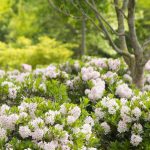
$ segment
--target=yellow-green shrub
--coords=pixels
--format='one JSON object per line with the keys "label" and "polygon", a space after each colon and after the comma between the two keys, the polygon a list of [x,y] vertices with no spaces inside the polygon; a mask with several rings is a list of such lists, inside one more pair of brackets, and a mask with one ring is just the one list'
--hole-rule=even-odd
{"label": "yellow-green shrub", "polygon": [[36,67],[36,65],[47,65],[53,62],[55,63],[62,62],[71,57],[72,53],[72,52],[70,49],[74,46],[70,44],[62,44],[62,43],[55,40],[56,39],[50,39],[49,37],[43,36],[45,37],[40,37],[37,43],[35,44],[33,44],[30,40],[23,37],[22,37],[17,40],[15,44],[13,43],[9,43],[7,46],[6,44],[1,42],[0,45],[0,64],[1,68],[5,68],[7,66],[13,68],[19,67],[21,64],[26,63],[31,65],[34,67]]}

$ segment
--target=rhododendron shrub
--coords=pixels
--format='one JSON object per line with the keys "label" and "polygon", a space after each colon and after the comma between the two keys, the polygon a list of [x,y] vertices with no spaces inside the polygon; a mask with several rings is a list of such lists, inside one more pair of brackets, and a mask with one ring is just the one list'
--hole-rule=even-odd
{"label": "rhododendron shrub", "polygon": [[[115,59],[93,58],[87,57],[84,61],[84,66],[82,63],[79,68],[80,68],[77,75],[72,75],[74,76],[70,79],[72,80],[67,80],[66,85],[68,86],[69,92],[68,92],[72,100],[79,100],[80,97],[87,96],[90,100],[91,102],[95,103],[104,96],[106,96],[111,93],[115,95],[117,97],[130,99],[129,98],[135,94],[133,94],[132,83],[132,79],[126,65],[123,61],[119,59]],[[69,64],[67,68],[70,68]]]}
{"label": "rhododendron shrub", "polygon": [[[83,108],[74,104],[70,103],[64,103],[60,106],[59,103],[52,102],[38,97],[31,99],[25,99],[19,106],[15,107],[10,107],[4,103],[0,108],[0,139],[3,144],[1,148],[6,148],[19,149],[17,148],[23,149],[28,148],[49,150],[56,149],[81,149],[84,147],[89,149],[98,144],[98,140],[95,136],[95,134],[93,131],[94,121],[89,115],[87,111]],[[28,145],[24,143],[27,141]]]}
{"label": "rhododendron shrub", "polygon": [[[65,80],[67,76],[67,74],[65,72],[61,71],[61,72],[56,70],[56,67],[51,65],[51,66],[48,67],[43,69],[37,69],[32,72],[20,72],[17,70],[12,71],[8,72],[2,72],[1,70],[0,89],[0,94],[1,98],[0,102],[2,103],[6,103],[10,105],[12,105],[19,104],[24,98],[25,97],[31,97],[38,96],[48,98],[55,101],[56,100],[62,102],[63,102],[68,99],[68,95],[66,91],[66,85],[62,84],[61,81]],[[59,81],[55,79],[59,78]]]}
{"label": "rhododendron shrub", "polygon": [[6,71],[0,70],[0,143],[1,149],[28,150],[50,150],[92,150],[107,149],[114,150],[121,149],[125,150],[130,149],[149,149],[150,145],[149,143],[150,115],[150,78],[149,61],[145,68],[145,84],[142,90],[137,89],[132,83],[131,73],[122,59],[111,59],[101,58],[83,57],[83,60],[71,60],[63,64],[57,65],[52,64],[45,68],[38,68],[34,70],[28,69],[20,71],[16,70],[10,71]]}
{"label": "rhododendron shrub", "polygon": [[95,118],[95,129],[101,141],[105,148],[105,144],[109,145],[111,147],[116,141],[122,143],[126,142],[126,145],[128,142],[128,148],[125,149],[129,149],[130,146],[139,148],[139,149],[143,146],[142,142],[147,142],[149,135],[149,131],[150,107],[149,102],[150,104],[150,93],[145,92],[143,93],[139,93],[139,95],[131,98],[130,101],[124,98],[118,99],[110,96],[108,97],[104,97],[101,101],[97,103],[95,108],[94,109],[93,117]]}

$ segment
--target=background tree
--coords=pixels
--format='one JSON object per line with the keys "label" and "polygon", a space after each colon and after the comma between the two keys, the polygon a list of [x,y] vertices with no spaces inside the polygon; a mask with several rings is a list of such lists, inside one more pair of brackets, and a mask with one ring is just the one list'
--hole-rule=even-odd
{"label": "background tree", "polygon": [[[13,43],[15,44],[21,36],[23,36],[30,39],[34,45],[37,43],[40,36],[47,36],[63,42],[64,43],[73,43],[77,45],[76,48],[73,48],[74,54],[73,58],[77,58],[81,54],[85,53],[80,49],[86,49],[86,54],[107,57],[118,57],[118,55],[123,55],[125,59],[133,73],[135,75],[134,67],[131,66],[129,62],[135,62],[131,59],[135,59],[135,51],[133,47],[132,43],[130,39],[131,38],[127,20],[128,16],[128,8],[122,8],[122,4],[123,0],[117,0],[115,5],[113,0],[100,0],[102,1],[95,0],[96,7],[93,5],[92,0],[85,1],[73,0],[68,1],[64,0],[49,0],[51,2],[60,9],[64,12],[69,14],[58,13],[48,2],[48,0],[33,0],[28,1],[26,0],[1,0],[0,11],[0,41],[4,42],[9,45]],[[149,1],[145,0],[138,0],[136,10],[134,13],[136,21],[135,23],[137,28],[136,33],[140,44],[143,50],[142,52],[143,56],[142,60],[145,61],[148,59],[148,41],[144,42],[145,38],[149,36],[149,5]],[[125,34],[119,34],[120,27],[117,28],[118,20],[116,18],[116,13],[118,14],[117,17],[121,16],[123,18],[124,26],[124,30]],[[107,36],[104,32],[101,27],[100,21],[101,21],[113,42],[113,48],[110,47],[112,44],[109,39],[105,40]],[[113,50],[114,46],[118,48],[119,52]],[[97,9],[99,15],[97,18],[95,9]],[[125,53],[130,54],[131,58],[130,58],[125,54],[120,53]],[[86,22],[82,21],[84,15]],[[122,50],[127,48],[127,50],[122,52]],[[145,63],[143,61],[142,67]],[[137,78],[138,82],[140,80]]]}
{"label": "background tree", "polygon": [[[71,20],[72,20],[71,25],[75,24],[74,25],[74,30],[76,30],[77,36],[77,38],[76,38],[74,37],[75,33],[73,36],[73,40],[75,38],[75,41],[79,43],[79,49],[81,49],[81,52],[77,51],[77,53],[92,55],[101,55],[106,57],[108,56],[109,58],[111,54],[115,54],[112,50],[108,43],[105,41],[103,41],[103,36],[102,38],[101,33],[97,33],[97,31],[94,24],[91,24],[89,17],[87,19],[87,16],[83,13],[82,13],[78,10],[78,6],[72,1],[54,1],[48,0],[48,1],[50,5],[52,9],[53,7],[54,12],[56,12]],[[110,13],[112,8],[108,5],[108,0],[105,0],[107,1],[103,1],[100,5],[100,9],[101,7],[104,13],[111,16],[109,20],[111,20],[112,24],[114,24],[115,26],[112,13]],[[89,11],[87,12],[91,15],[93,15],[93,13]],[[107,48],[109,50],[105,51],[103,50]],[[99,53],[99,50],[101,50],[101,53]],[[82,9],[81,6],[80,9]],[[95,51],[93,50],[94,48],[95,50]],[[72,39],[71,37],[70,39]]]}
{"label": "background tree", "polygon": [[[77,9],[77,11],[80,11],[82,15],[84,15],[93,22],[95,26],[102,32],[105,37],[105,39],[109,41],[109,43],[115,51],[123,57],[130,70],[132,78],[133,78],[133,83],[135,83],[138,88],[142,88],[144,83],[143,81],[144,67],[146,63],[150,57],[150,51],[146,49],[146,45],[150,42],[146,41],[144,44],[140,44],[140,43],[137,36],[135,25],[135,14],[136,0],[120,0],[108,1],[109,5],[113,5],[116,14],[116,18],[118,26],[118,30],[114,30],[111,25],[106,19],[103,15],[103,12],[100,6],[102,2],[95,0],[86,0],[82,1],[76,0],[71,1],[57,1],[56,5],[59,4],[61,9],[63,9],[68,10],[68,9],[67,5],[72,3]],[[116,44],[111,36],[111,33],[115,34],[118,38],[119,39],[119,43],[118,45]],[[130,45],[129,47],[126,38],[126,31],[128,32],[128,36],[130,40]],[[126,28],[126,24],[128,25],[128,29]]]}
{"label": "background tree", "polygon": [[[79,18],[77,19],[71,16],[68,16],[57,11],[51,6],[49,4],[47,0],[38,0],[36,1],[32,0],[28,1],[24,0],[2,0],[0,7],[0,40],[7,43],[11,42],[15,43],[20,36],[24,36],[30,39],[35,43],[38,41],[38,37],[45,35],[51,37],[49,38],[54,38],[65,43],[73,43],[78,46],[74,49],[74,56],[76,59],[79,55],[84,53],[81,50],[83,46],[86,47],[86,54],[91,55],[100,55],[105,57],[109,57],[114,54],[115,54],[112,50],[107,41],[106,43],[99,32],[98,35],[95,27],[87,18],[85,22],[86,29],[82,30],[82,16],[80,12],[76,14]],[[111,16],[109,20],[115,25],[111,13],[111,9],[109,5],[104,1],[101,7],[105,13]],[[87,42],[82,42],[82,33],[86,33],[86,37],[84,38]],[[73,10],[75,14],[77,9],[73,8]],[[81,43],[85,43],[84,45]],[[107,49],[107,51],[104,50]]]}

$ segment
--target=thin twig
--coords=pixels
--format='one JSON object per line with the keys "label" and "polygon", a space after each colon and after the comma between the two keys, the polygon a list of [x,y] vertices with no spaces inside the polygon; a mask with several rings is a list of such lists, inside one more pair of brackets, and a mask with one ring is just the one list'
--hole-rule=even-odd
{"label": "thin twig", "polygon": [[144,49],[150,44],[150,38],[146,40],[145,41],[142,46]]}
{"label": "thin twig", "polygon": [[73,18],[73,19],[80,20],[83,18],[81,17],[79,17],[72,15],[71,14],[64,11],[63,11],[56,6],[51,0],[48,0],[48,1],[50,5],[51,6],[56,10],[61,13],[65,15]]}
{"label": "thin twig", "polygon": [[[114,30],[108,21],[104,18],[102,14],[98,12],[98,14],[100,17],[104,22],[111,30],[112,32],[118,36],[125,36],[125,33],[119,33]],[[94,0],[93,2],[95,3]]]}

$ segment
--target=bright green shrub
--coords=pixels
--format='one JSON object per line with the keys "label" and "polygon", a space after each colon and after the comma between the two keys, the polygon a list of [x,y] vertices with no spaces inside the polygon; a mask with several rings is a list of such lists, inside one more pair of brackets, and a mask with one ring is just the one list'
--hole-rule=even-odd
{"label": "bright green shrub", "polygon": [[9,67],[14,68],[12,67],[17,68],[23,63],[27,63],[28,61],[29,56],[31,59],[31,54],[33,53],[32,49],[30,52],[29,50],[16,48],[17,49],[13,48],[9,48],[3,51],[0,51],[0,56],[1,54],[0,60],[0,64],[1,68],[5,68]]}
{"label": "bright green shrub", "polygon": [[37,43],[35,44],[34,44],[28,39],[23,37],[19,38],[16,42],[16,44],[13,44],[11,43],[7,45],[6,44],[1,42],[0,45],[0,64],[1,68],[12,67],[18,68],[21,64],[26,63],[31,65],[34,67],[37,65],[47,65],[53,62],[55,63],[59,63],[64,61],[68,59],[72,54],[72,51],[69,49],[73,47],[73,45],[63,44],[59,42],[54,39],[51,39],[45,36],[46,37],[40,37]]}
{"label": "bright green shrub", "polygon": [[60,43],[53,39],[49,39],[49,38],[45,36],[46,37],[43,37],[39,38],[39,42],[35,47],[31,47],[34,49],[34,53],[32,55],[30,60],[28,60],[28,63],[34,65],[32,66],[36,66],[38,64],[48,64],[52,62],[59,62],[59,63],[66,60],[73,54],[71,53],[73,52],[69,51],[68,47],[72,47],[72,45],[64,44]]}

